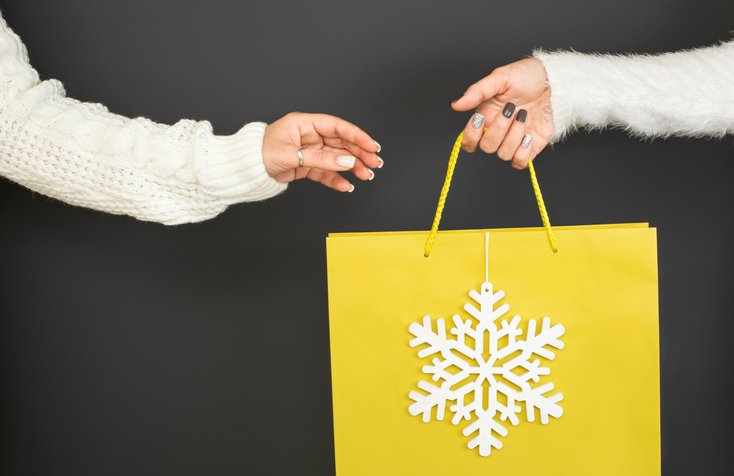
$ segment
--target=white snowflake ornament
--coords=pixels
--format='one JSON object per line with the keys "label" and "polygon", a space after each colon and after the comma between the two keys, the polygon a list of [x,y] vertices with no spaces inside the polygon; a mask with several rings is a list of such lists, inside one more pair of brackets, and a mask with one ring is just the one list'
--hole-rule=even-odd
{"label": "white snowflake ornament", "polygon": [[[418,385],[427,395],[412,390],[408,396],[415,402],[409,406],[410,415],[422,414],[424,423],[430,421],[432,407],[436,407],[436,420],[443,420],[447,402],[454,402],[448,409],[453,413],[452,424],[457,425],[463,420],[473,420],[462,430],[465,437],[478,432],[468,443],[470,450],[478,446],[480,456],[489,456],[492,448],[502,449],[502,443],[492,432],[505,437],[509,431],[494,418],[518,425],[521,408],[516,402],[525,402],[526,418],[531,423],[535,418],[535,408],[539,410],[541,422],[547,424],[549,415],[558,418],[564,411],[558,403],[563,398],[561,393],[543,396],[555,387],[551,382],[532,387],[531,382],[538,383],[541,375],[549,375],[549,368],[541,367],[538,359],[531,361],[533,354],[551,360],[556,356],[547,346],[563,349],[564,343],[558,339],[566,331],[560,323],[551,327],[549,317],[543,318],[540,332],[536,334],[536,320],[529,320],[526,340],[517,340],[523,331],[517,327],[522,319],[516,315],[509,323],[503,319],[499,328],[496,321],[510,309],[506,302],[494,310],[494,305],[505,296],[503,291],[493,292],[492,284],[486,281],[481,287],[481,293],[471,290],[470,297],[479,304],[479,309],[467,302],[463,309],[478,321],[474,328],[471,319],[463,320],[458,314],[453,316],[454,327],[450,330],[457,338],[447,338],[444,318],[438,318],[434,333],[430,316],[425,316],[422,324],[415,322],[408,328],[415,338],[410,341],[410,346],[430,345],[417,353],[422,358],[437,354],[432,361],[433,365],[425,365],[422,370],[439,386],[421,380]],[[488,396],[483,394],[488,387]]]}

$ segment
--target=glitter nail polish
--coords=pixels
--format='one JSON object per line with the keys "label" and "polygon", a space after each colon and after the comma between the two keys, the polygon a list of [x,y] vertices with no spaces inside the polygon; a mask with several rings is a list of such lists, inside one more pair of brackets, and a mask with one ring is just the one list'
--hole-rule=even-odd
{"label": "glitter nail polish", "polygon": [[475,113],[472,118],[471,123],[471,127],[474,129],[479,129],[482,125],[484,120],[484,116],[482,114],[476,113]]}

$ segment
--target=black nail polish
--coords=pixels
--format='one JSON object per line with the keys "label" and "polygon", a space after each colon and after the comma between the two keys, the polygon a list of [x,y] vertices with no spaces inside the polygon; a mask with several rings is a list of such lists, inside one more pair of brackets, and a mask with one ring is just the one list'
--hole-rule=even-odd
{"label": "black nail polish", "polygon": [[503,116],[507,118],[513,117],[512,116],[516,107],[513,103],[507,103],[502,112]]}
{"label": "black nail polish", "polygon": [[463,94],[461,95],[456,97],[451,100],[450,103],[453,104],[459,101],[464,95]]}
{"label": "black nail polish", "polygon": [[520,109],[517,114],[516,119],[518,122],[523,123],[526,121],[527,115],[527,111],[524,109]]}

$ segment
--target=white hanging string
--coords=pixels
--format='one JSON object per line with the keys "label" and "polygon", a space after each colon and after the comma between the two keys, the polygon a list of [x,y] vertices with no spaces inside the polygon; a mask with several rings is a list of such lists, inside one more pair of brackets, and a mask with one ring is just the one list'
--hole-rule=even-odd
{"label": "white hanging string", "polygon": [[486,232],[485,247],[485,283],[489,282],[488,275],[488,271],[489,249],[489,238],[490,232]]}

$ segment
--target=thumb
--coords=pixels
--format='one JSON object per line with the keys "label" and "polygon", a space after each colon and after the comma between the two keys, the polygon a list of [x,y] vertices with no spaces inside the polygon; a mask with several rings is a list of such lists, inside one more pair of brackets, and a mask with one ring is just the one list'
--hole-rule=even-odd
{"label": "thumb", "polygon": [[466,111],[475,108],[483,102],[488,100],[506,91],[506,82],[503,74],[496,70],[491,73],[491,74],[479,81],[469,87],[463,96],[451,103],[451,107],[457,111]]}
{"label": "thumb", "polygon": [[346,171],[352,169],[355,165],[357,160],[355,156],[341,154],[334,152],[321,149],[306,148],[302,150],[303,162],[303,167],[314,168],[331,171]]}

